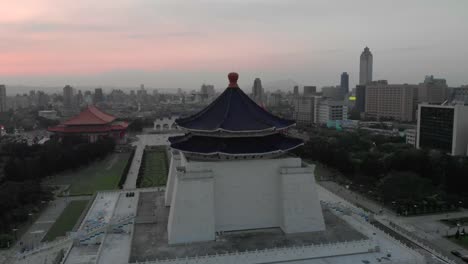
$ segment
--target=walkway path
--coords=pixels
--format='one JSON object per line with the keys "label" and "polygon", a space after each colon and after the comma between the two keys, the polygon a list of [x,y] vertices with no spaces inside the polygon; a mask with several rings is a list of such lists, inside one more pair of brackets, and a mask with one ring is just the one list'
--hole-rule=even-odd
{"label": "walkway path", "polygon": [[41,245],[41,241],[46,234],[63,211],[70,201],[77,200],[89,200],[90,196],[75,196],[73,197],[57,197],[56,200],[50,202],[46,208],[42,211],[40,215],[32,225],[28,229],[21,238],[19,238],[20,243],[18,243],[12,248],[7,252],[3,252],[4,254],[8,254],[8,256],[0,259],[0,263],[12,263],[11,257],[12,257],[23,248],[33,248],[37,247]]}
{"label": "walkway path", "polygon": [[[455,213],[410,217],[402,217],[396,216],[394,212],[384,208],[379,204],[373,201],[334,182],[328,181],[317,182],[325,188],[346,200],[358,206],[377,213],[382,209],[382,213],[378,214],[378,218],[388,222],[390,221],[409,231],[417,237],[419,241],[421,241],[444,254],[448,258],[458,263],[464,263],[462,260],[453,256],[449,251],[456,250],[468,255],[468,251],[456,244],[444,238],[446,232],[440,230],[444,225],[437,220],[441,219],[457,217],[468,216],[468,211],[464,211]],[[438,231],[433,229],[439,227]]]}
{"label": "walkway path", "polygon": [[143,135],[137,135],[138,140],[133,144],[136,148],[135,154],[130,168],[128,173],[126,181],[122,189],[135,189],[137,181],[138,175],[139,170],[141,165],[143,153],[146,146],[169,145],[168,138],[178,134],[145,134]]}

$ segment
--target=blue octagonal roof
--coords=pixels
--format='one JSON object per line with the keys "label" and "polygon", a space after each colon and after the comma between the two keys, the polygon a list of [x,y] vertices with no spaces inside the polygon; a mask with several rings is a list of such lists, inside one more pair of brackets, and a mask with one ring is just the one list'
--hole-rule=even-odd
{"label": "blue octagonal roof", "polygon": [[196,132],[217,132],[221,131],[230,132],[247,133],[280,130],[295,125],[295,121],[280,118],[270,113],[258,105],[252,100],[238,87],[236,83],[231,82],[230,86],[214,101],[204,109],[198,113],[185,118],[180,118],[176,120],[177,126]]}
{"label": "blue octagonal roof", "polygon": [[219,137],[201,136],[189,134],[182,136],[169,137],[169,141],[171,142],[171,148],[184,152],[201,154],[204,155],[225,154],[232,155],[252,155],[278,153],[283,153],[303,145],[303,141],[299,139],[287,137],[278,133],[272,135],[257,137],[230,137],[232,138]]}

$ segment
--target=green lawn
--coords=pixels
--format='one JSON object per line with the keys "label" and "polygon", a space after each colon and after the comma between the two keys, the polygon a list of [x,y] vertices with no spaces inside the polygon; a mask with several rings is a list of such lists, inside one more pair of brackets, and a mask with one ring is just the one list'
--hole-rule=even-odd
{"label": "green lawn", "polygon": [[59,217],[49,230],[45,236],[42,241],[44,242],[53,240],[58,237],[66,235],[66,232],[71,231],[79,218],[83,211],[86,207],[89,201],[90,200],[79,200],[75,201],[71,201],[67,206]]}
{"label": "green lawn", "polygon": [[138,187],[147,187],[164,186],[166,185],[168,170],[167,160],[165,148],[161,148],[156,150],[150,150],[146,151],[144,163],[144,168],[142,172],[142,179]]}
{"label": "green lawn", "polygon": [[468,249],[468,236],[466,235],[464,236],[460,236],[459,239],[457,239],[453,236],[448,237],[449,240],[461,246],[466,249]]}
{"label": "green lawn", "polygon": [[118,188],[118,184],[131,153],[113,153],[103,160],[95,162],[83,168],[73,171],[64,173],[55,177],[55,179],[51,182],[54,184],[63,184],[70,185],[69,191],[69,195],[92,195],[94,192],[102,190],[112,190]]}

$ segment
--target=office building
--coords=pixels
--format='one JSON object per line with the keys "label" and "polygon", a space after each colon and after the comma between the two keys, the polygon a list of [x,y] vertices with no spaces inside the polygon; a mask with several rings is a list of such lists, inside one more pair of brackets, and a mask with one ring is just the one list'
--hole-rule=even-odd
{"label": "office building", "polygon": [[268,96],[268,106],[272,107],[276,107],[281,105],[282,95],[280,92],[276,92],[274,93],[270,93]]}
{"label": "office building", "polygon": [[355,108],[359,113],[363,113],[365,112],[366,86],[364,85],[357,85],[355,89],[355,93],[356,99],[355,104]]}
{"label": "office building", "polygon": [[341,79],[340,86],[342,90],[342,93],[345,95],[349,93],[349,76],[347,72],[343,72],[341,75]]}
{"label": "office building", "polygon": [[294,112],[293,117],[297,124],[300,125],[310,126],[316,123],[317,115],[317,111],[316,113],[317,108],[316,106],[321,97],[317,96],[301,96],[294,99]]}
{"label": "office building", "polygon": [[211,97],[215,95],[214,85],[203,84],[200,89],[200,92],[203,96],[207,97]]}
{"label": "office building", "polygon": [[372,81],[373,63],[373,56],[368,47],[365,47],[365,48],[360,57],[360,68],[359,83],[360,85],[364,85],[371,82]]}
{"label": "office building", "polygon": [[303,96],[312,96],[316,95],[317,91],[316,93],[316,86],[304,86],[303,89]]}
{"label": "office building", "polygon": [[6,90],[6,86],[4,85],[0,85],[0,112],[6,112],[7,110],[7,101]]}
{"label": "office building", "polygon": [[331,86],[329,87],[323,87],[321,90],[323,98],[324,97],[329,98],[333,100],[343,100],[345,95],[343,92],[342,88],[340,86],[336,86],[336,87]]}
{"label": "office building", "polygon": [[323,98],[316,103],[317,111],[317,123],[322,124],[326,124],[330,121],[335,121],[339,120],[340,121],[347,120],[348,112],[348,108],[344,101],[337,101]]}
{"label": "office building", "polygon": [[458,88],[453,88],[450,94],[450,95],[449,99],[451,103],[458,104],[463,104],[468,105],[468,85],[464,85],[466,86],[456,87]]}
{"label": "office building", "polygon": [[294,86],[293,93],[294,96],[299,96],[299,86],[295,85],[297,86]]}
{"label": "office building", "polygon": [[94,97],[93,100],[95,104],[100,103],[98,102],[102,102],[104,101],[104,97],[102,88],[96,88],[94,93]]}
{"label": "office building", "polygon": [[431,74],[430,76],[426,76],[424,82],[419,84],[417,92],[417,101],[421,103],[440,104],[447,100],[448,87],[445,79],[439,79],[435,78]]}
{"label": "office building", "polygon": [[417,148],[439,149],[451,155],[468,155],[468,106],[462,105],[440,105],[418,104],[418,111],[417,140]]}
{"label": "office building", "polygon": [[63,89],[63,106],[66,108],[73,108],[74,104],[74,90],[70,85],[66,85]]}
{"label": "office building", "polygon": [[260,78],[256,78],[254,81],[252,88],[252,98],[257,104],[262,105],[263,105],[264,101],[264,92]]}
{"label": "office building", "polygon": [[415,113],[414,101],[415,91],[418,87],[417,85],[399,84],[389,84],[385,81],[379,81],[377,82],[372,82],[365,87],[365,112],[366,118],[373,118],[377,120],[381,118],[386,118],[398,121],[411,122],[414,120],[414,111]]}
{"label": "office building", "polygon": [[404,130],[406,144],[413,145],[411,146],[416,147],[417,131],[416,129],[408,129]]}

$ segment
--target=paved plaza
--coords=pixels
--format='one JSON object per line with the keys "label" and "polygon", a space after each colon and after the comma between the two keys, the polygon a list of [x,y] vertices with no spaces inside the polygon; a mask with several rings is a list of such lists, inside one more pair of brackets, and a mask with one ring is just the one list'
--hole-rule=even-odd
{"label": "paved plaza", "polygon": [[[352,191],[331,181],[323,181],[318,183],[339,196],[354,204],[362,206],[374,212],[378,212],[382,209],[382,213],[376,216],[382,221],[395,223],[407,230],[419,240],[430,246],[436,250],[443,253],[448,258],[457,263],[464,263],[461,259],[457,258],[449,252],[455,249],[463,254],[468,254],[468,251],[462,247],[445,238],[446,234],[455,234],[457,227],[450,227],[439,221],[442,219],[450,219],[464,217],[468,217],[468,211],[465,209],[459,212],[444,213],[438,214],[418,216],[408,217],[402,217],[398,216],[392,211],[382,207],[382,206],[358,193]],[[468,230],[468,225],[463,227]],[[423,252],[420,250],[421,253],[427,254],[427,252]]]}

